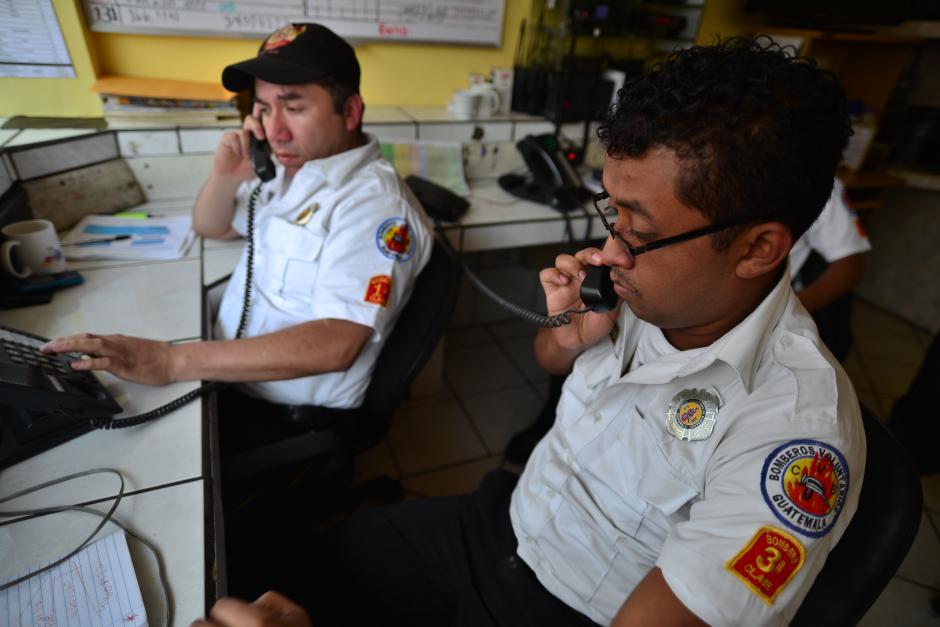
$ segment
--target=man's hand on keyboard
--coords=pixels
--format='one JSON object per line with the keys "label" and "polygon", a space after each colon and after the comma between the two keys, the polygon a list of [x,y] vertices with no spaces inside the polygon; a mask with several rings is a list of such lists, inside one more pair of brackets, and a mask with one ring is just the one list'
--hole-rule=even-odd
{"label": "man's hand on keyboard", "polygon": [[121,335],[111,335],[101,336],[85,333],[57,338],[39,347],[42,353],[83,353],[90,358],[70,362],[73,369],[82,371],[105,370],[125,380],[152,385],[162,385],[174,382],[171,347],[168,343]]}
{"label": "man's hand on keyboard", "polygon": [[251,604],[231,597],[223,598],[216,602],[207,618],[192,622],[191,627],[311,627],[310,619],[304,609],[277,592],[268,591]]}

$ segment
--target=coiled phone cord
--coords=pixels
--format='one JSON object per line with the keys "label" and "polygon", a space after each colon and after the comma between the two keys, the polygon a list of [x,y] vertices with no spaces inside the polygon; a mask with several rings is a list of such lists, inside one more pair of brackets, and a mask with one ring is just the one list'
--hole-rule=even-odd
{"label": "coiled phone cord", "polygon": [[[133,427],[161,417],[199,398],[217,390],[222,389],[231,384],[224,382],[209,382],[164,405],[147,412],[131,417],[116,419],[112,417],[95,417],[90,420],[90,424],[95,428],[105,430]],[[235,338],[240,339],[244,337],[250,305],[250,298],[253,275],[254,237],[254,217],[257,200],[262,190],[263,182],[259,182],[249,196],[247,212],[247,252],[243,306],[238,327]]]}
{"label": "coiled phone cord", "polygon": [[439,222],[436,218],[434,233],[435,237],[455,263],[461,267],[464,273],[476,287],[492,301],[517,317],[545,328],[555,328],[572,323],[570,315],[592,312],[590,308],[579,310],[570,310],[550,316],[545,316],[525,309],[505,299],[496,293],[477,276],[462,259],[460,255],[453,247],[442,230]]}

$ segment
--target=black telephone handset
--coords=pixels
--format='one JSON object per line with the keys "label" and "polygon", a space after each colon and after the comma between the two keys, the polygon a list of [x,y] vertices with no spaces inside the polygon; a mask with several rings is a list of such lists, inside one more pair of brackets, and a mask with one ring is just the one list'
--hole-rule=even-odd
{"label": "black telephone handset", "polygon": [[251,153],[252,161],[255,173],[260,178],[262,182],[267,182],[275,178],[276,174],[275,166],[270,156],[271,152],[269,144],[266,140],[259,140],[252,134],[251,141]]}
{"label": "black telephone handset", "polygon": [[581,299],[585,306],[596,312],[604,312],[611,311],[616,308],[619,298],[613,288],[613,284],[610,274],[611,268],[607,266],[591,266],[586,269],[586,275],[581,284],[580,293]]}
{"label": "black telephone handset", "polygon": [[584,187],[580,176],[559,148],[557,141],[552,135],[531,136],[530,134],[515,144],[528,168],[531,177],[526,178],[513,174],[504,175],[498,180],[501,187],[517,197],[548,205],[560,211],[567,212],[580,206],[590,198],[591,192]]}

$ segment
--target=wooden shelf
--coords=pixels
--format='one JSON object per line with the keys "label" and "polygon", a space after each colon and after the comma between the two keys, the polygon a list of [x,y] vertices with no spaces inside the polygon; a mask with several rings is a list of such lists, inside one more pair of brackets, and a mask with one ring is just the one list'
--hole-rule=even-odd
{"label": "wooden shelf", "polygon": [[858,172],[840,171],[836,174],[848,190],[859,189],[884,189],[904,186],[906,182],[905,178],[884,172]]}

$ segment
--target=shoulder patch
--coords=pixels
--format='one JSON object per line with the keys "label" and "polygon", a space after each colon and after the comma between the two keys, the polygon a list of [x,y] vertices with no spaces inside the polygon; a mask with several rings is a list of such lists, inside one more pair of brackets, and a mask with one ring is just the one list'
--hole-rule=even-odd
{"label": "shoulder patch", "polygon": [[406,262],[414,255],[416,244],[412,236],[408,223],[402,218],[395,217],[385,220],[378,228],[375,235],[376,245],[380,253],[386,257],[399,262]]}
{"label": "shoulder patch", "polygon": [[765,460],[761,473],[761,489],[764,500],[773,513],[786,527],[803,535],[815,538],[822,537],[829,532],[841,513],[849,486],[849,469],[841,452],[833,446],[814,440],[793,440],[778,447]]}
{"label": "shoulder patch", "polygon": [[726,564],[726,569],[737,577],[760,598],[769,605],[773,605],[776,598],[802,566],[805,558],[805,550],[799,541],[787,532],[768,526],[760,529],[740,552]]}
{"label": "shoulder patch", "polygon": [[387,275],[377,275],[372,277],[369,281],[366,292],[364,297],[364,301],[378,305],[382,307],[386,307],[389,299],[391,287],[391,277]]}

